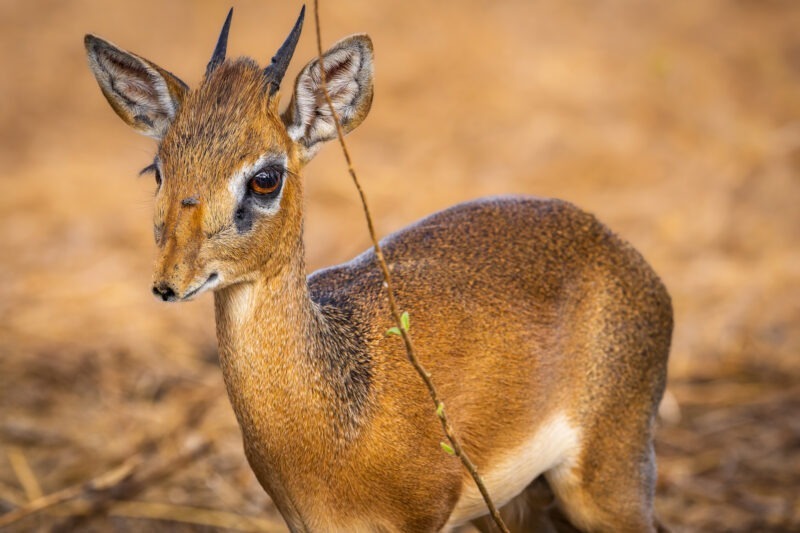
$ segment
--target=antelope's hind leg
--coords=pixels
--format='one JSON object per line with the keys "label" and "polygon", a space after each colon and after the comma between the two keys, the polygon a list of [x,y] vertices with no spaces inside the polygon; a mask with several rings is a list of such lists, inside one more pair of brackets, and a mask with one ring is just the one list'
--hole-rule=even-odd
{"label": "antelope's hind leg", "polygon": [[548,479],[557,497],[557,503],[571,523],[581,531],[592,532],[656,532],[656,524],[653,514],[653,501],[655,481],[655,464],[651,443],[643,450],[630,450],[614,457],[608,454],[611,450],[593,449],[589,442],[588,452],[583,454],[581,465],[574,467],[568,472],[548,473]]}
{"label": "antelope's hind leg", "polygon": [[[625,276],[623,271],[607,276],[610,281],[599,284],[604,289],[595,297],[582,299],[566,351],[574,358],[585,361],[581,376],[576,375],[574,386],[581,393],[576,395],[572,413],[576,425],[581,430],[580,447],[575,456],[545,473],[559,506],[573,525],[584,532],[655,532],[657,528],[653,509],[656,475],[653,435],[656,412],[665,388],[672,324],[672,310],[668,295],[656,278],[643,271],[644,282],[637,283],[635,276]],[[592,286],[588,286],[586,294],[591,294]]]}
{"label": "antelope's hind leg", "polygon": [[582,431],[579,450],[574,457],[545,473],[560,508],[575,527],[585,532],[644,533],[656,531],[653,511],[656,471],[653,437],[655,411],[663,393],[666,357],[659,357],[659,348],[645,343],[629,343],[612,337],[600,340],[595,346],[596,353],[603,353],[602,364],[596,366],[591,377],[585,380],[581,406],[574,411]]}

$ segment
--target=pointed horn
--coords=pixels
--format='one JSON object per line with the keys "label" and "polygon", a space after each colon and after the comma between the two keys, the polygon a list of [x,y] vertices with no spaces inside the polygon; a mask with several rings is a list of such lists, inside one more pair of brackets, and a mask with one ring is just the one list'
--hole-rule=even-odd
{"label": "pointed horn", "polygon": [[208,63],[205,76],[209,77],[212,72],[225,60],[227,47],[228,36],[233,10],[231,7],[224,23],[217,43],[211,59]]}
{"label": "pointed horn", "polygon": [[264,71],[265,81],[269,86],[268,92],[269,96],[274,95],[278,90],[292,57],[301,33],[305,11],[305,5],[303,5],[299,16],[292,30],[281,47],[272,59],[270,65],[266,67]]}

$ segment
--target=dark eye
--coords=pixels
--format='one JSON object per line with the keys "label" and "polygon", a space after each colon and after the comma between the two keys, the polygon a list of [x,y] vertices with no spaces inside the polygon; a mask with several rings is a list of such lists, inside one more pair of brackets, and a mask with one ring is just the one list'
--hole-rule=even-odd
{"label": "dark eye", "polygon": [[267,195],[275,193],[280,188],[282,177],[282,173],[281,169],[275,168],[265,168],[260,170],[249,180],[248,187],[252,192],[258,195]]}
{"label": "dark eye", "polygon": [[155,173],[155,180],[158,188],[159,187],[160,187],[162,182],[162,178],[159,170],[157,169],[159,168],[155,168],[154,175]]}

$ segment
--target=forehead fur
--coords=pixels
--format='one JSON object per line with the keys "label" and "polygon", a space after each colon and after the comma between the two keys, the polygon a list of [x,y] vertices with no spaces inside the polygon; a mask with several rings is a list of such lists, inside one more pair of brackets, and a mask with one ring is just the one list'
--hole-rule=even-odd
{"label": "forehead fur", "polygon": [[231,171],[245,163],[252,162],[267,152],[288,152],[291,144],[277,112],[277,97],[269,98],[265,89],[263,71],[253,60],[246,58],[223,62],[197,89],[187,94],[159,149],[159,156],[167,177],[188,173],[188,177],[202,177],[206,181],[227,179]]}

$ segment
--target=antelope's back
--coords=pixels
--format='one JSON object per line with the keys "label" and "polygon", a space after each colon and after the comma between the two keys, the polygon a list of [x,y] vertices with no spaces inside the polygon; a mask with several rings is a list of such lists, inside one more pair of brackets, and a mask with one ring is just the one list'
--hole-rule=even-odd
{"label": "antelope's back", "polygon": [[[441,335],[453,329],[463,335],[522,319],[534,324],[563,325],[576,301],[594,297],[608,299],[604,305],[639,307],[655,311],[655,315],[645,317],[659,322],[672,314],[669,297],[659,278],[638,252],[591,215],[564,201],[532,197],[510,196],[485,198],[457,205],[429,216],[385,238],[381,244],[392,273],[398,300],[404,310],[416,311],[415,338],[429,328]],[[313,299],[325,304],[349,308],[369,325],[387,320],[381,276],[371,248],[349,262],[315,272],[308,278]],[[468,318],[469,324],[459,322]]]}

